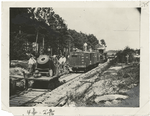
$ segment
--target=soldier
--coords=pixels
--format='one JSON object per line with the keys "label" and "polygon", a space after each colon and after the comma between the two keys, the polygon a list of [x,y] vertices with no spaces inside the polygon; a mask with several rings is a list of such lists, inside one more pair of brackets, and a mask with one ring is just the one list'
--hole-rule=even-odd
{"label": "soldier", "polygon": [[31,53],[29,56],[30,58],[28,62],[28,66],[29,74],[33,74],[33,73],[35,70],[36,65],[36,61],[33,55]]}
{"label": "soldier", "polygon": [[53,76],[54,76],[54,63],[51,56],[49,58],[49,71],[50,77]]}
{"label": "soldier", "polygon": [[56,55],[53,55],[52,59],[54,64],[53,76],[54,75],[58,75],[59,71],[59,63],[57,58]]}
{"label": "soldier", "polygon": [[60,67],[59,65],[60,69],[61,72],[65,70],[66,57],[63,56],[65,55],[62,55],[59,60]]}

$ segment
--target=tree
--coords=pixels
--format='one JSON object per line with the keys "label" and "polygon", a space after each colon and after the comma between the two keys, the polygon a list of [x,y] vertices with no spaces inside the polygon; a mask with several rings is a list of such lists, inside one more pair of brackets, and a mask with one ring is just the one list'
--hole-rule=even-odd
{"label": "tree", "polygon": [[128,54],[129,58],[129,62],[132,62],[134,59],[135,50],[130,48],[131,47],[126,46],[128,47],[125,47],[125,49],[121,51],[118,51],[116,55],[117,55],[118,62],[123,63],[125,63],[127,58],[126,57]]}
{"label": "tree", "polygon": [[[67,32],[67,27],[62,18],[57,14],[55,14],[55,13],[51,7],[40,7],[36,8],[11,8],[10,11],[10,34],[10,39],[16,38],[14,39],[21,39],[16,37],[18,37],[17,34],[25,34],[26,36],[26,41],[33,43],[31,42],[41,43],[44,37],[45,42],[44,40],[45,49],[47,49],[49,46],[53,48],[54,50],[59,48],[59,46],[61,47],[66,47],[66,43],[62,40],[65,40],[68,33]],[[11,49],[15,49],[15,47],[17,48],[17,45],[14,43],[11,43]],[[31,50],[28,52],[32,52],[32,48]],[[23,52],[19,53],[22,54]],[[60,48],[62,49],[64,48]]]}
{"label": "tree", "polygon": [[98,44],[98,41],[96,37],[92,34],[87,35],[87,34],[80,32],[78,32],[74,30],[69,29],[68,31],[73,39],[72,41],[72,45],[71,46],[75,48],[81,49],[82,51],[83,47],[83,45],[85,42],[89,45],[87,46],[91,46],[94,50],[95,45]]}
{"label": "tree", "polygon": [[25,41],[28,36],[28,33],[27,35],[26,30],[28,27],[28,23],[30,19],[28,16],[29,16],[27,12],[27,8],[10,8],[10,60],[13,59],[24,59],[28,57],[25,56],[25,52],[24,45]]}
{"label": "tree", "polygon": [[102,45],[106,47],[106,44],[104,39],[101,39],[100,41]]}
{"label": "tree", "polygon": [[[28,49],[32,47],[32,43],[35,42],[41,44],[44,39],[44,43],[43,45],[46,51],[49,47],[53,49],[53,54],[57,54],[62,53],[68,51],[66,50],[67,48],[69,52],[71,50],[70,49],[74,47],[82,50],[83,49],[83,45],[85,42],[90,46],[93,48],[98,42],[97,38],[92,34],[87,35],[87,34],[73,30],[67,28],[67,24],[65,24],[65,20],[60,16],[54,12],[54,10],[50,7],[33,7],[31,8],[11,8],[10,11],[10,49],[11,53],[10,56],[10,60],[13,59],[21,59],[26,56],[24,56],[25,52],[34,52],[33,49]],[[28,47],[24,46],[27,45]],[[27,49],[23,48],[26,47]],[[19,49],[18,51],[16,50]]]}
{"label": "tree", "polygon": [[[47,36],[47,44],[45,45],[49,45],[47,47],[50,45],[53,49],[60,49],[63,53],[63,48],[66,47],[66,42],[65,40],[69,38],[66,38],[67,34],[68,34],[67,32],[67,28],[66,24],[65,24],[63,19],[57,14],[56,15],[52,8],[46,7],[42,7],[44,8],[37,7],[39,8],[31,8],[29,9],[29,13],[33,14],[32,15],[31,19],[36,19],[38,21],[43,22],[50,28]],[[56,46],[52,46],[54,45],[55,42],[56,44]],[[53,33],[49,33],[51,30],[52,32]],[[57,36],[54,35],[58,34],[57,35]],[[37,32],[38,34],[38,31]]]}
{"label": "tree", "polygon": [[93,34],[89,34],[87,37],[88,39],[88,43],[92,48],[93,50],[98,43],[99,43],[97,39]]}
{"label": "tree", "polygon": [[25,46],[24,48],[25,42],[27,40],[25,40],[27,36],[27,35],[23,33],[21,34],[17,34],[16,36],[12,36],[12,38],[10,40],[10,49],[11,47],[10,52],[10,59],[16,60],[16,59],[20,60],[27,59],[26,52]]}

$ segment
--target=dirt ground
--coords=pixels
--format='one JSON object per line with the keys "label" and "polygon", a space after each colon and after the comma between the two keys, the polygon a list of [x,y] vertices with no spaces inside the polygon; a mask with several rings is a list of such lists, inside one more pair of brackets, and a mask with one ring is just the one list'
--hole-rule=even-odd
{"label": "dirt ground", "polygon": [[139,105],[139,66],[123,65],[119,65],[121,66],[116,65],[116,66],[111,67],[107,70],[101,74],[100,74],[90,78],[93,82],[88,85],[86,83],[86,88],[85,86],[84,88],[85,84],[83,84],[74,90],[74,93],[70,93],[67,97],[67,101],[64,106],[67,107],[67,106],[80,107],[138,107]]}

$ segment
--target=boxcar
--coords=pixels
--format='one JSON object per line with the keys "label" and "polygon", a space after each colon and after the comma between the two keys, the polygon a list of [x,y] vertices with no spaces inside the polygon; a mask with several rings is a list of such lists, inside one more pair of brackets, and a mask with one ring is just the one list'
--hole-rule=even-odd
{"label": "boxcar", "polygon": [[97,53],[95,52],[91,52],[90,55],[90,66],[96,66],[98,62],[97,55]]}
{"label": "boxcar", "polygon": [[75,71],[80,70],[85,71],[98,65],[99,61],[99,58],[97,57],[98,53],[94,52],[87,52],[83,51],[85,52],[72,52],[70,53],[69,62],[70,67],[72,67],[72,70]]}
{"label": "boxcar", "polygon": [[77,70],[81,70],[84,69],[82,70],[86,69],[86,66],[87,68],[89,64],[90,66],[90,53],[88,52],[71,52],[70,54],[69,61],[70,68],[71,66],[73,71],[74,69],[74,71]]}
{"label": "boxcar", "polygon": [[80,70],[85,71],[89,69],[91,69],[97,66],[98,66],[99,63],[103,63],[105,60],[106,55],[103,54],[98,52],[94,52],[82,51],[78,52],[80,51],[74,51],[70,53],[69,62],[69,66],[72,67],[73,72],[74,71]]}

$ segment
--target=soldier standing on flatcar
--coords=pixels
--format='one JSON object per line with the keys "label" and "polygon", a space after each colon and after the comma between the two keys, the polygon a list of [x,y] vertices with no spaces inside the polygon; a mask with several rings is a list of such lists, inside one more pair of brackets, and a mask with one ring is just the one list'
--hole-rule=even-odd
{"label": "soldier standing on flatcar", "polygon": [[36,61],[33,55],[31,53],[29,56],[30,58],[28,62],[28,66],[29,74],[33,74],[33,73],[35,70],[36,65]]}
{"label": "soldier standing on flatcar", "polygon": [[51,56],[49,56],[49,71],[50,77],[54,76],[54,63]]}
{"label": "soldier standing on flatcar", "polygon": [[59,64],[56,54],[55,56],[54,54],[52,58],[54,65],[53,75],[58,75],[59,69],[58,71],[59,66],[58,68]]}
{"label": "soldier standing on flatcar", "polygon": [[60,66],[60,72],[64,72],[65,68],[66,58],[65,59],[64,55],[62,55],[59,60],[59,66],[60,64],[59,68]]}

